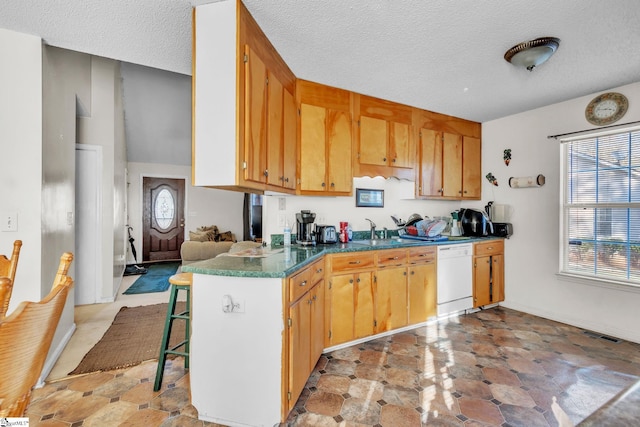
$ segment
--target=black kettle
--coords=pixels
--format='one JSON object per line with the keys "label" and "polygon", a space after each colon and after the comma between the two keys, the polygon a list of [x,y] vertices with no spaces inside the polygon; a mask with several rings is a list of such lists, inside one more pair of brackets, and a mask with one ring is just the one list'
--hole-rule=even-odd
{"label": "black kettle", "polygon": [[463,235],[477,237],[487,236],[493,233],[493,225],[488,216],[485,212],[475,209],[467,208],[462,210],[461,208],[459,216]]}

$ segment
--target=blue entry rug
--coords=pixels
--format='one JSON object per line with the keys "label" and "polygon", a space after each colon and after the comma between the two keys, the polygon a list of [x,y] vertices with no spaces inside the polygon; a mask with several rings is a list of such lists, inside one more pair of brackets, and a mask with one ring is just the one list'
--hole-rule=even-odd
{"label": "blue entry rug", "polygon": [[147,270],[146,274],[140,276],[123,294],[135,294],[159,292],[164,292],[170,287],[170,283],[168,281],[169,277],[175,274],[180,265],[180,262],[170,262],[150,265]]}

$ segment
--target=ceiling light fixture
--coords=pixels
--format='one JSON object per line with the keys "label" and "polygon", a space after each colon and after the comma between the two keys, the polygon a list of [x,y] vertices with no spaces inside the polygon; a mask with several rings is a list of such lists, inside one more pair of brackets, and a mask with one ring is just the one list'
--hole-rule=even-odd
{"label": "ceiling light fixture", "polygon": [[524,67],[531,72],[537,66],[548,60],[559,47],[560,39],[553,37],[544,37],[521,43],[509,49],[504,55],[504,59],[514,65]]}

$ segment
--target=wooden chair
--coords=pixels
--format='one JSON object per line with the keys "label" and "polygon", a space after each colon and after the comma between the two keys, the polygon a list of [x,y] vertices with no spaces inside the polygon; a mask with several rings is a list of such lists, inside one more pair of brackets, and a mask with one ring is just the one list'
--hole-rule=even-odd
{"label": "wooden chair", "polygon": [[22,244],[22,240],[15,240],[13,250],[10,260],[4,255],[0,255],[0,277],[8,277],[11,281],[11,286],[4,292],[4,296],[0,297],[0,319],[4,318],[8,309],[17,267],[19,255]]}
{"label": "wooden chair", "polygon": [[[59,268],[50,293],[39,302],[21,302],[14,312],[0,321],[0,380],[0,417],[23,417],[30,400],[31,392],[36,384],[41,373],[69,292],[73,285],[73,279],[65,274],[74,256],[70,253],[64,253],[60,260]],[[0,280],[0,296],[6,288],[11,286],[11,280],[3,276]]]}

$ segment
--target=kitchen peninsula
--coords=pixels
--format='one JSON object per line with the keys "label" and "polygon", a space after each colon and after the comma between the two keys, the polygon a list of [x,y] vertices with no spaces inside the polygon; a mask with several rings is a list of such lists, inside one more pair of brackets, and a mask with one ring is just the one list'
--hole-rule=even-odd
{"label": "kitchen peninsula", "polygon": [[261,248],[252,253],[232,254],[184,266],[183,271],[194,273],[192,289],[192,328],[190,363],[192,403],[198,411],[200,419],[232,426],[271,426],[284,421],[297,400],[321,353],[328,349],[335,349],[378,336],[422,325],[435,317],[436,244],[483,243],[500,239],[483,238],[440,242],[426,242],[392,239],[306,247],[301,246]]}

